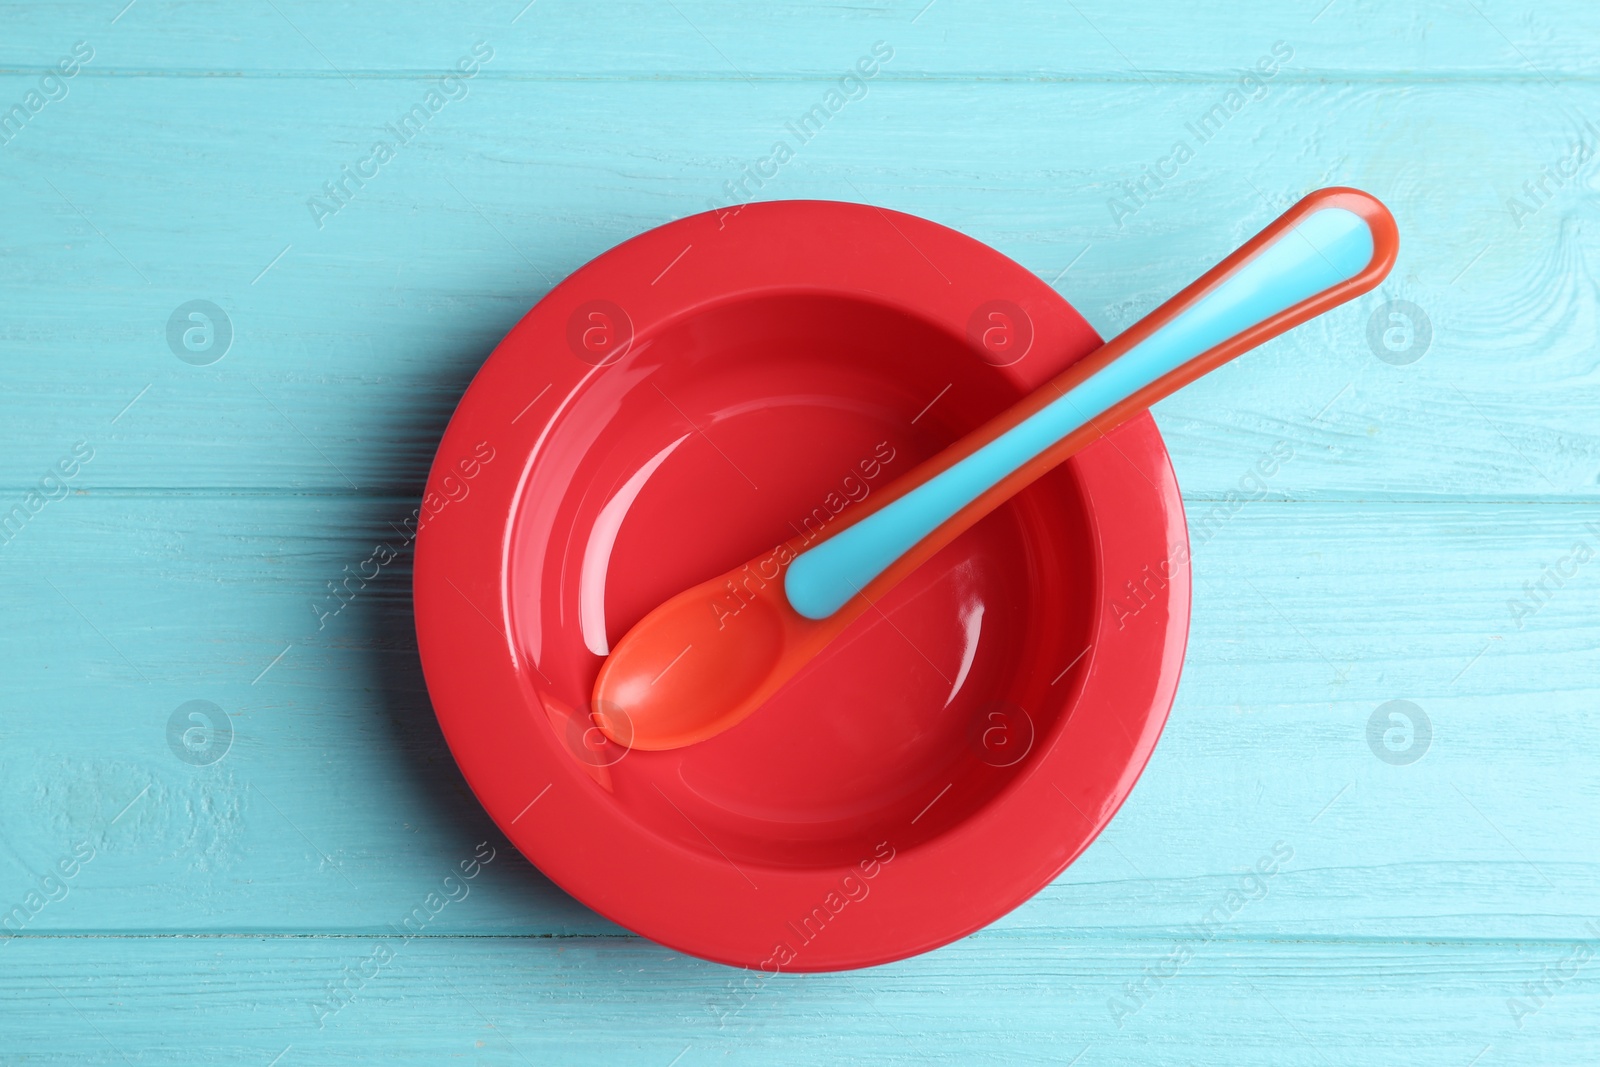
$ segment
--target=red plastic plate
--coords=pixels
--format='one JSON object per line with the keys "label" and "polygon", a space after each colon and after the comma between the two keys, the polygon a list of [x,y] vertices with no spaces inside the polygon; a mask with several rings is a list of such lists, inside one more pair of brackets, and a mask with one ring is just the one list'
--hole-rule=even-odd
{"label": "red plastic plate", "polygon": [[445,735],[473,790],[508,838],[558,885],[601,914],[664,945],[716,961],[772,971],[820,971],[880,964],[944,945],[997,919],[1049,883],[1096,837],[1128,794],[1157,741],[1176,689],[1187,631],[1189,592],[1183,512],[1174,476],[1152,419],[1142,415],[1043,479],[952,544],[859,621],[761,711],[722,736],[675,752],[628,752],[589,727],[586,703],[605,650],[656,603],[789,537],[834,518],[1098,345],[1096,334],[1051,288],[994,249],[927,220],[863,205],[795,200],[685,218],[631,239],[575,272],[518,323],[475,378],[446,432],[427,484],[415,572],[416,619],[426,680]]}

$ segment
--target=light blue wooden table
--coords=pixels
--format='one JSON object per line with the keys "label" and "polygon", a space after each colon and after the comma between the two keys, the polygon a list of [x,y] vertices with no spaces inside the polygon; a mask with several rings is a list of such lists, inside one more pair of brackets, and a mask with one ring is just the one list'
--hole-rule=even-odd
{"label": "light blue wooden table", "polygon": [[[0,927],[0,1062],[7,1064],[723,1064],[794,1063],[1575,1064],[1600,1062],[1600,617],[1600,216],[1600,9],[1588,2],[1248,0],[1216,15],[1195,4],[1058,0],[736,4],[722,0],[352,3],[100,1],[0,5],[0,599]],[[557,279],[624,238],[679,216],[753,196],[862,199],[929,217],[993,244],[1056,286],[1105,334],[1129,324],[1312,187],[1359,184],[1391,204],[1404,235],[1400,263],[1382,289],[1167,400],[1157,409],[1197,531],[1192,639],[1179,698],[1155,760],[1110,830],[1048,890],[991,928],[926,957],[860,973],[782,978],[745,993],[741,973],[666,951],[602,921],[520,861],[477,806],[444,748],[420,681],[404,558],[320,630],[312,604],[409,514],[452,404],[496,341]],[[772,146],[880,41],[893,55],[780,167]],[[477,879],[380,967],[373,947],[479,848],[494,852]],[[1262,888],[1245,888],[1244,871],[1276,848],[1293,854]],[[1290,454],[1264,488],[1247,481],[1258,456]]]}

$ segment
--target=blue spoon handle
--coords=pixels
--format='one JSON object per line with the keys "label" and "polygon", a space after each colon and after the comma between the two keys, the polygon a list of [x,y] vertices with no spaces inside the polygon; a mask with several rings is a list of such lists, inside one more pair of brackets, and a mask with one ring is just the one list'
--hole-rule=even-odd
{"label": "blue spoon handle", "polygon": [[[1018,422],[1014,413],[1002,414],[967,440],[952,446],[953,463],[934,458],[905,477],[913,487],[891,490],[887,504],[800,555],[787,567],[785,591],[792,608],[809,619],[827,618],[879,579],[894,563],[939,532],[941,545],[1070,453],[1053,449],[1080,430],[1093,429],[1098,437],[1140,409],[1245,350],[1376,285],[1392,264],[1396,248],[1393,220],[1376,200],[1355,190],[1335,189],[1312,194],[1189,288],[1085,360],[1091,372],[1075,366],[1017,406],[1035,408]],[[1043,392],[1055,397],[1040,407]]]}

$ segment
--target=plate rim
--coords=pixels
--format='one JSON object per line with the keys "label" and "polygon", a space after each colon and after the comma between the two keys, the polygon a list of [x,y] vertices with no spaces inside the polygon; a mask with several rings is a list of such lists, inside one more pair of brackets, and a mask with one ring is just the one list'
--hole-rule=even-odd
{"label": "plate rim", "polygon": [[[648,230],[599,255],[555,287],[509,331],[469,384],[441,440],[429,473],[416,542],[413,593],[419,652],[430,698],[451,752],[477,799],[513,845],[564,891],[609,920],[668,947],[712,961],[773,972],[828,971],[884,964],[945,945],[997,920],[1049,885],[1103,831],[1146,766],[1174,700],[1189,630],[1189,568],[1179,567],[1141,613],[1159,633],[1135,647],[1109,633],[1108,614],[1096,605],[1094,639],[1067,719],[1022,775],[948,834],[881,860],[867,883],[867,855],[859,867],[789,869],[720,862],[649,833],[608,803],[575,759],[553,750],[529,673],[510,637],[509,538],[515,507],[545,428],[518,424],[538,386],[529,369],[551,362],[573,385],[605,369],[549,349],[580,303],[625,292],[638,336],[704,302],[790,284],[888,302],[959,332],[961,306],[927,268],[967,296],[988,292],[1016,301],[1035,319],[1034,352],[1056,345],[1077,353],[1051,366],[1029,359],[998,369],[1026,389],[1097,346],[1100,339],[1068,302],[1021,265],[971,237],[914,215],[843,201],[789,200],[701,213]],[[1174,470],[1153,419],[1145,412],[1073,460],[1083,491],[1123,497],[1159,523],[1159,536],[1103,538],[1102,515],[1089,510],[1099,561],[1116,556],[1125,563],[1156,546],[1167,558],[1190,547]],[[1150,673],[1133,695],[1140,708],[1126,721],[1079,714],[1085,700],[1129,695],[1116,673],[1142,666]],[[786,956],[776,950],[784,925],[821,899],[833,921]],[[459,501],[445,484],[480,439],[510,454],[506,462],[485,464]],[[1067,803],[1019,828],[1005,819],[1019,804],[1050,800],[1047,787]],[[1070,755],[1080,747],[1121,752],[1115,769],[1077,766]],[[1073,767],[1102,786],[1070,797],[1050,775]],[[868,888],[855,912],[831,902],[847,874]],[[697,244],[711,253],[674,276],[670,265],[654,283],[646,275],[675,256],[684,260]],[[952,877],[965,891],[943,900],[928,887]],[[897,906],[860,918],[873,893]],[[801,281],[820,255],[832,277]],[[513,750],[534,769],[530,776],[509,765]],[[733,266],[763,255],[769,261],[752,272]],[[862,261],[839,266],[840,243]],[[626,863],[594,845],[625,847]],[[783,255],[773,263],[773,242],[783,242]]]}

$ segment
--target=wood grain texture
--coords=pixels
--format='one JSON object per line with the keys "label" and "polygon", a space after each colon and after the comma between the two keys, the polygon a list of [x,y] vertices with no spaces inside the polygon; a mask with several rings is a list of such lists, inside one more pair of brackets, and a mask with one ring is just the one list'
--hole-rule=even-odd
{"label": "wood grain texture", "polygon": [[[454,401],[499,337],[559,278],[620,240],[672,218],[731,202],[724,188],[820,95],[812,84],[478,82],[320,228],[306,205],[425,91],[426,83],[399,77],[350,87],[307,77],[199,80],[128,77],[80,80],[3,148],[13,182],[0,211],[10,250],[0,265],[11,299],[4,331],[11,357],[0,413],[25,445],[0,455],[0,486],[24,487],[77,439],[97,446],[82,486],[415,489]],[[1122,185],[1160,161],[1220,94],[1217,85],[920,83],[876,82],[759,193],[764,196],[865,198],[938,220],[988,241],[1055,283],[1105,334],[1129,325],[1313,186],[1336,181],[1384,189],[1403,227],[1401,263],[1379,292],[1257,353],[1158,407],[1188,493],[1225,494],[1242,472],[1238,456],[1287,437],[1304,447],[1271,488],[1291,498],[1593,499],[1600,490],[1600,443],[1593,420],[1596,299],[1581,225],[1594,206],[1594,163],[1532,215],[1514,221],[1506,201],[1581,134],[1583,108],[1600,115],[1600,89],[1448,82],[1407,89],[1355,82],[1270,84],[1138,210],[1114,223],[1110,202],[1132,204]],[[219,364],[196,368],[171,357],[164,330],[175,307],[199,297],[221,305],[233,324],[232,349]],[[1376,358],[1368,328],[1381,303],[1402,298],[1424,308],[1433,338],[1421,361],[1398,367]],[[697,136],[687,141],[669,115],[693,116]],[[639,122],[632,112],[641,98],[662,120]],[[1414,149],[1423,136],[1446,143],[1436,155]],[[21,96],[27,82],[0,77],[0,90]]]}
{"label": "wood grain texture", "polygon": [[[1045,937],[1123,930],[1149,936],[1187,924],[1278,839],[1298,853],[1271,898],[1238,917],[1239,930],[1267,936],[1319,936],[1330,929],[1421,939],[1573,935],[1600,907],[1599,830],[1542,813],[1591,811],[1600,800],[1600,727],[1588,713],[1600,688],[1600,622],[1592,611],[1600,563],[1586,564],[1534,613],[1513,613],[1508,602],[1579,542],[1600,546],[1591,509],[1578,505],[1250,503],[1200,529],[1214,504],[1192,501],[1197,580],[1188,661],[1171,722],[1146,776],[1103,839],[1051,889],[1000,926]],[[25,885],[86,834],[105,848],[62,903],[28,925],[29,932],[382,931],[483,840],[503,842],[467,792],[432,719],[416,661],[406,553],[319,629],[326,582],[385,543],[414,505],[410,498],[93,491],[55,503],[7,547],[6,616],[28,621],[12,635],[0,737],[0,795],[7,809],[38,815],[6,825],[7,881]],[[495,869],[471,904],[441,918],[443,932],[560,934],[612,930],[511,859]],[[1432,745],[1421,763],[1390,767],[1368,749],[1367,718],[1390,699],[1414,700],[1433,721]],[[169,749],[168,718],[190,699],[212,700],[231,717],[234,747],[209,767],[187,766]]]}
{"label": "wood grain texture", "polygon": [[[0,145],[0,515],[26,510],[0,540],[0,922],[24,908],[0,944],[0,1059],[9,1064],[696,1063],[1582,1063],[1600,1054],[1594,947],[1600,935],[1599,623],[1600,543],[1599,317],[1594,242],[1600,115],[1600,15],[1591,3],[1252,3],[1210,13],[1170,4],[793,3],[195,4],[113,0],[2,8],[0,117],[82,40],[95,55]],[[726,187],[880,39],[895,56],[756,196],[864,199],[932,218],[992,244],[1048,280],[1106,334],[1128,325],[1312,186],[1364,185],[1393,206],[1404,237],[1400,265],[1379,291],[1197,384],[1158,408],[1196,539],[1194,625],[1176,709],[1147,773],[1106,834],[1051,887],[991,928],[929,956],[873,971],[762,982],[640,942],[569,898],[511,851],[465,788],[430,715],[411,630],[407,555],[320,630],[312,601],[407,518],[448,413],[495,342],[554,282],[620,239],[737,196]],[[480,41],[494,56],[397,156],[320,226],[306,204]],[[354,978],[406,914],[480,846],[496,850],[481,876],[371,978]],[[234,331],[226,357],[194,367],[168,349],[168,316],[194,298],[221,305]],[[191,699],[218,704],[235,733],[224,759],[195,767],[173,754],[168,719]],[[1415,701],[1434,730],[1423,759],[1397,766],[1369,748],[1368,720],[1387,700]],[[1432,341],[1410,364],[1371,339],[1374,316],[1392,299],[1422,308]],[[1188,129],[1279,41],[1293,54],[1207,139]],[[1243,873],[1280,842],[1295,858],[1258,893]],[[1181,143],[1194,152],[1158,187],[1127,191]],[[1262,489],[1245,476],[1274,445],[1293,453]],[[1196,927],[1241,890],[1249,900],[1214,929]]]}
{"label": "wood grain texture", "polygon": [[[984,933],[925,957],[864,972],[757,979],[629,939],[585,938],[554,945],[523,939],[426,937],[391,945],[393,960],[381,967],[367,963],[384,943],[371,938],[220,938],[39,941],[22,939],[0,952],[0,995],[8,1006],[8,1050],[28,1064],[133,1063],[139,1067],[207,1063],[402,1064],[470,1063],[474,1065],[736,1063],[986,1064],[1051,1063],[1254,1065],[1397,1062],[1456,1067],[1480,1056],[1509,1064],[1590,1063],[1600,1048],[1600,989],[1582,969],[1517,1026],[1506,1002],[1524,997],[1525,975],[1560,963],[1569,950],[1560,944],[1419,944],[1374,942],[1206,943],[1168,979],[1152,982],[1139,1010],[1115,1016],[1112,1002],[1173,952],[1172,940],[1016,941]],[[43,970],[53,975],[49,986],[20,977]]]}
{"label": "wood grain texture", "polygon": [[916,45],[919,54],[903,69],[922,78],[1076,78],[1162,81],[1177,78],[1221,80],[1255,62],[1256,48],[1281,39],[1294,44],[1309,75],[1358,73],[1403,82],[1445,78],[1567,78],[1600,75],[1600,62],[1590,45],[1600,19],[1582,0],[1563,0],[1534,8],[1490,0],[1466,4],[1437,0],[1402,6],[1370,0],[1284,4],[1251,0],[1175,25],[1173,10],[1159,5],[1061,5],[1042,0],[1015,0],[1000,19],[980,0],[882,0],[817,4],[788,0],[761,5],[759,17],[738,0],[710,0],[666,6],[643,0],[616,0],[601,7],[557,0],[500,0],[486,5],[459,0],[377,11],[364,4],[278,0],[221,15],[177,0],[145,0],[112,23],[122,4],[69,0],[40,9],[20,4],[7,8],[8,37],[0,46],[4,70],[51,64],[74,39],[104,40],[111,51],[97,64],[116,73],[169,76],[308,73],[327,78],[442,71],[453,61],[449,36],[490,40],[505,53],[496,69],[530,78],[667,80],[686,77],[765,80],[826,76],[847,67],[859,45],[879,38]]}

